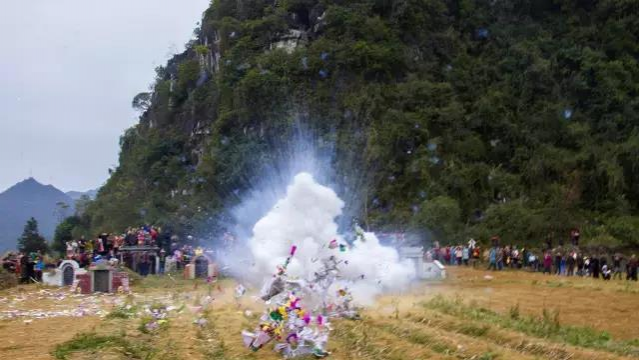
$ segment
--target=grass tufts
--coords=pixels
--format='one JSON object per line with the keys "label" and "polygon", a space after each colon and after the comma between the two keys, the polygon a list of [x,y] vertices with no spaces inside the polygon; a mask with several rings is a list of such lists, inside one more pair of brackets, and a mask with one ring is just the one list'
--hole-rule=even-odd
{"label": "grass tufts", "polygon": [[509,311],[509,315],[511,319],[516,320],[520,318],[520,312],[519,303],[518,303],[515,305],[510,307]]}
{"label": "grass tufts", "polygon": [[80,333],[70,340],[56,346],[52,353],[55,358],[63,360],[69,358],[72,353],[79,352],[90,351],[94,352],[98,350],[107,348],[111,349],[115,349],[130,359],[144,359],[146,360],[154,358],[154,352],[146,346],[134,344],[128,341],[124,337],[118,336],[99,335],[93,332],[88,333]]}
{"label": "grass tufts", "polygon": [[614,341],[607,332],[587,327],[561,325],[559,319],[559,311],[543,309],[541,317],[525,317],[520,315],[512,316],[519,313],[518,307],[510,310],[508,315],[503,315],[482,307],[472,307],[462,303],[458,299],[454,300],[447,299],[439,295],[422,305],[427,308],[439,311],[446,314],[493,324],[503,328],[515,330],[535,337],[547,339],[572,345],[606,351],[623,355],[639,356],[639,347],[631,341]]}
{"label": "grass tufts", "polygon": [[488,353],[484,353],[477,358],[477,360],[492,360],[496,359],[496,355],[490,352],[486,352]]}
{"label": "grass tufts", "polygon": [[133,306],[117,306],[105,317],[108,319],[129,319],[135,316],[137,311],[137,308]]}

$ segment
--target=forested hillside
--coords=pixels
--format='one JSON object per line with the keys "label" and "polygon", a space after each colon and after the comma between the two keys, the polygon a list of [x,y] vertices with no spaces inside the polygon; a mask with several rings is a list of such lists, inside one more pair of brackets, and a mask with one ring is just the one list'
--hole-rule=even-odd
{"label": "forested hillside", "polygon": [[134,98],[134,106],[144,111],[139,123],[121,137],[120,164],[84,214],[85,231],[117,231],[142,222],[171,226],[175,231],[194,232],[209,227],[267,169],[277,147],[290,141],[299,124],[334,149],[337,180],[362,176],[353,205],[362,223],[379,230],[431,231],[439,239],[456,242],[468,234],[486,241],[491,234],[500,234],[506,243],[540,243],[550,234],[566,238],[570,228],[579,227],[586,242],[618,246],[639,245],[639,2],[628,0],[460,0],[215,0],[207,11],[186,50],[158,69],[152,93],[143,93]]}

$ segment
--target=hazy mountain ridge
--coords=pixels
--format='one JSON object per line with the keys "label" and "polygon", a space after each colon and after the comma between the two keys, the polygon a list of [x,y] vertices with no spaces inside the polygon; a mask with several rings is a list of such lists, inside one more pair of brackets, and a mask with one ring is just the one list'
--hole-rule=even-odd
{"label": "hazy mountain ridge", "polygon": [[[38,222],[40,232],[47,240],[51,240],[57,225],[63,217],[72,215],[74,211],[74,200],[66,194],[52,185],[44,185],[32,178],[28,178],[14,185],[0,194],[0,251],[16,249],[16,242],[21,233],[26,222],[30,217],[34,217]],[[68,207],[64,210],[60,204],[64,204]]]}
{"label": "hazy mountain ridge", "polygon": [[86,195],[89,199],[93,200],[97,196],[98,190],[96,189],[92,189],[94,190],[89,190],[84,192],[78,191],[69,191],[65,193],[68,196],[73,200],[75,201],[79,200],[82,196]]}

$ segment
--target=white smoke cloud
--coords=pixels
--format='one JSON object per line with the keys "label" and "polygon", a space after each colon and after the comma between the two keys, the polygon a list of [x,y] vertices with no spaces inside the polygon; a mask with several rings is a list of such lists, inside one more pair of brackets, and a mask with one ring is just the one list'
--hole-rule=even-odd
{"label": "white smoke cloud", "polygon": [[288,187],[285,196],[277,202],[268,213],[257,222],[253,228],[253,234],[248,243],[249,250],[253,258],[253,266],[251,273],[260,280],[275,272],[276,266],[284,264],[293,245],[297,246],[297,251],[288,268],[288,273],[293,276],[308,280],[313,279],[314,275],[322,266],[321,260],[334,255],[340,262],[339,266],[341,278],[335,287],[348,286],[357,302],[364,305],[373,302],[375,296],[386,290],[395,291],[405,289],[415,276],[414,269],[409,262],[402,262],[395,248],[382,246],[374,233],[364,233],[363,239],[358,238],[342,251],[338,248],[330,250],[328,243],[335,238],[340,244],[348,244],[338,232],[337,218],[341,215],[345,204],[333,190],[317,183],[311,174],[303,172],[295,176],[293,181]]}

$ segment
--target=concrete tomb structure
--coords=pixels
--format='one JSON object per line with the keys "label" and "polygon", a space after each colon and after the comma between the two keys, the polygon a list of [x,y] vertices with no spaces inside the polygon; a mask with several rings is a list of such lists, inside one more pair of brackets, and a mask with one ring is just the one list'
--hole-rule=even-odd
{"label": "concrete tomb structure", "polygon": [[184,271],[184,279],[208,278],[212,278],[217,277],[218,272],[217,267],[215,263],[210,257],[199,251],[196,255],[192,257],[191,262],[185,266]]}
{"label": "concrete tomb structure", "polygon": [[72,290],[76,291],[79,287],[81,294],[90,294],[95,292],[110,293],[116,292],[121,288],[124,292],[129,292],[129,281],[128,274],[119,270],[117,267],[110,266],[105,262],[100,262],[91,266],[86,273],[77,275],[73,284]]}
{"label": "concrete tomb structure", "polygon": [[45,285],[54,286],[72,286],[77,275],[85,274],[87,271],[81,268],[77,262],[73,260],[63,260],[58,267],[52,270],[43,272],[42,280]]}
{"label": "concrete tomb structure", "polygon": [[446,272],[445,267],[442,263],[437,260],[430,262],[424,262],[424,270],[422,278],[423,279],[437,280],[446,278]]}
{"label": "concrete tomb structure", "polygon": [[159,274],[160,270],[159,252],[160,248],[156,246],[146,245],[136,245],[132,246],[125,246],[120,248],[119,251],[120,262],[139,274],[145,276],[151,274]]}
{"label": "concrete tomb structure", "polygon": [[400,259],[410,260],[414,267],[416,276],[419,279],[426,279],[433,280],[442,279],[446,277],[445,267],[437,260],[430,262],[424,261],[424,252],[422,247],[401,247],[399,250]]}

